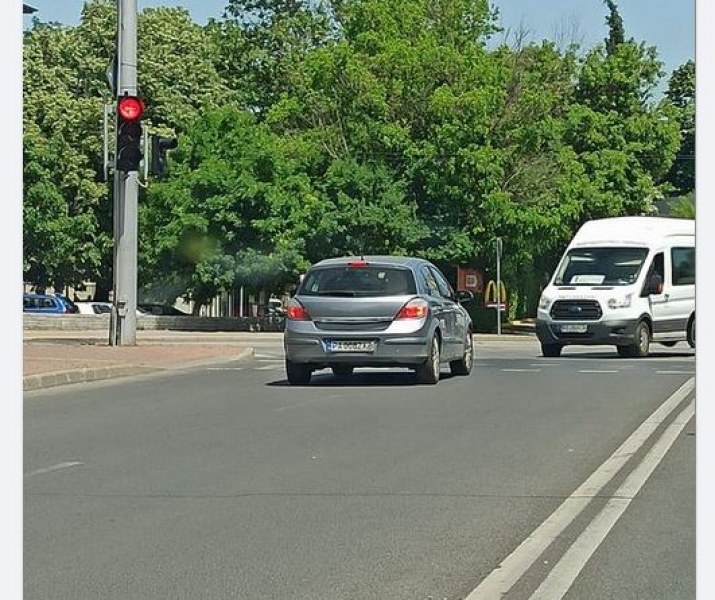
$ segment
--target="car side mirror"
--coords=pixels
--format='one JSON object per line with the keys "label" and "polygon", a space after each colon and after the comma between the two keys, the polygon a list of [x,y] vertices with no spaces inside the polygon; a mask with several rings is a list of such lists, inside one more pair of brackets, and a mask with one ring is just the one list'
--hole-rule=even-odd
{"label": "car side mirror", "polygon": [[456,301],[462,304],[468,303],[474,300],[474,296],[473,292],[469,291],[457,291],[456,296]]}
{"label": "car side mirror", "polygon": [[663,282],[661,277],[656,275],[650,279],[648,287],[648,294],[660,295],[663,291]]}

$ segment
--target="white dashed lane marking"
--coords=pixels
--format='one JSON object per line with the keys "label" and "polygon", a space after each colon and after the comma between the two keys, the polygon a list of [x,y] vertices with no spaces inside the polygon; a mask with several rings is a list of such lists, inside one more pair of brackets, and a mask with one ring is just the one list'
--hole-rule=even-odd
{"label": "white dashed lane marking", "polygon": [[84,462],[74,461],[70,461],[66,462],[63,462],[49,467],[37,469],[29,472],[24,475],[26,477],[34,476],[35,475],[44,474],[64,469],[71,468],[71,467],[84,465]]}

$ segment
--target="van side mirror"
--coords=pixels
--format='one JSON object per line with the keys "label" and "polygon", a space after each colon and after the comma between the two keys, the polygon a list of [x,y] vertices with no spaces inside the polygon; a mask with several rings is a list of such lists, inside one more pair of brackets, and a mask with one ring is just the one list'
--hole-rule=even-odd
{"label": "van side mirror", "polygon": [[474,297],[473,292],[469,291],[457,291],[456,295],[456,299],[458,303],[464,304],[473,301]]}

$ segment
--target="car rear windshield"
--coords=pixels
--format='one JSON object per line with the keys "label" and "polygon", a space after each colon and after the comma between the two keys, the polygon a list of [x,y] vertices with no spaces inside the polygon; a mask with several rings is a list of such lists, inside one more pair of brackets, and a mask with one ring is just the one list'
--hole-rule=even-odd
{"label": "car rear windshield", "polygon": [[299,295],[310,296],[355,297],[376,297],[406,295],[416,294],[416,288],[412,272],[408,269],[398,267],[369,265],[356,267],[344,265],[316,269],[309,272],[306,276],[299,290]]}

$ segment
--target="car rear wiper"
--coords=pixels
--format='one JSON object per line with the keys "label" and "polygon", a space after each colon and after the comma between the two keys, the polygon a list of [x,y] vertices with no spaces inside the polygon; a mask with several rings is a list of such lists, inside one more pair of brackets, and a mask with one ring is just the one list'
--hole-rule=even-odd
{"label": "car rear wiper", "polygon": [[347,297],[355,297],[357,292],[345,290],[324,290],[319,292],[318,290],[317,295],[324,296]]}

